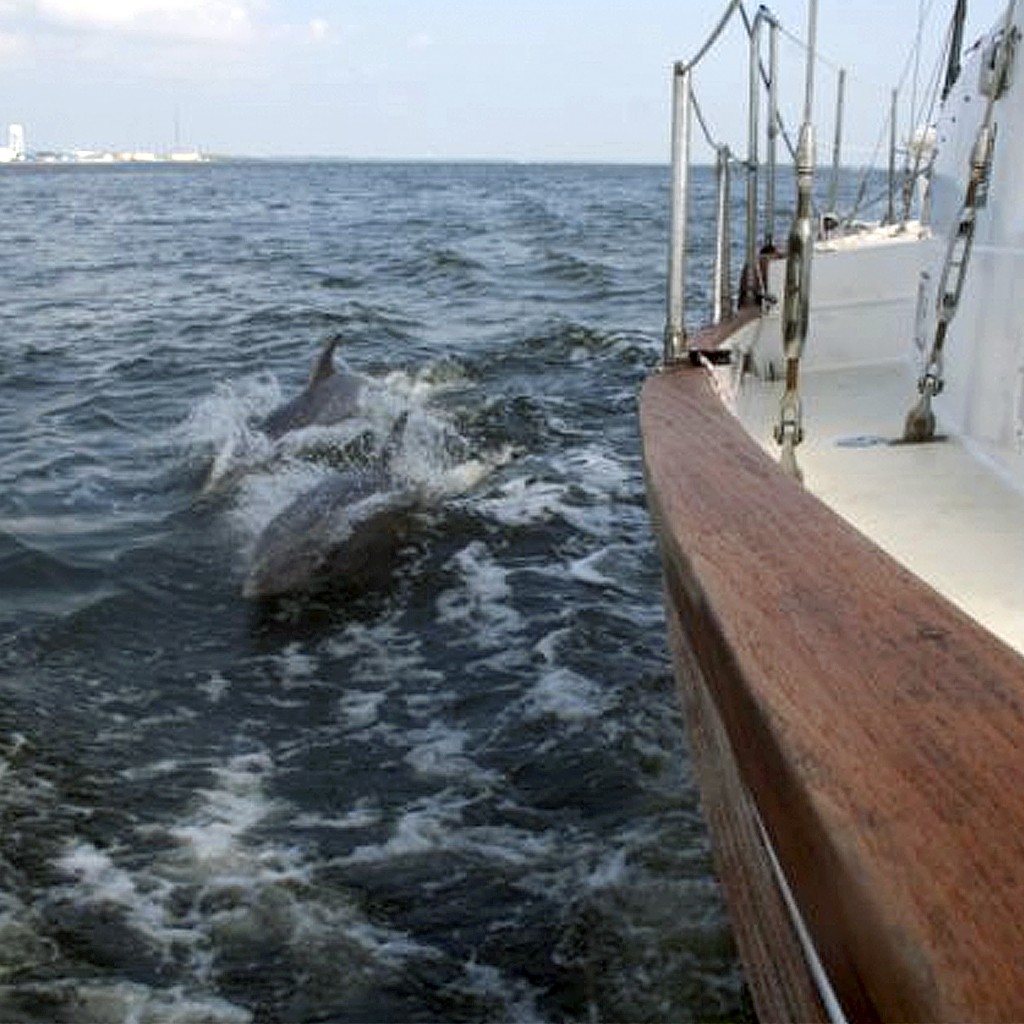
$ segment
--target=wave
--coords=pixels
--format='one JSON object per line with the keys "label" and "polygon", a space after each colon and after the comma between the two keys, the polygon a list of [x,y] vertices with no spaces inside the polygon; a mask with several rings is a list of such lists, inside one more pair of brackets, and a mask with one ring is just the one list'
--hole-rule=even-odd
{"label": "wave", "polygon": [[23,616],[64,617],[79,609],[102,599],[112,591],[109,574],[103,563],[92,563],[73,553],[75,545],[64,545],[65,550],[49,550],[0,529],[0,574],[5,580],[5,600],[0,619],[8,621],[24,621]]}
{"label": "wave", "polygon": [[601,261],[583,256],[576,252],[550,248],[544,250],[544,258],[539,270],[547,280],[587,286],[600,294],[609,294],[615,283],[616,276],[611,268]]}
{"label": "wave", "polygon": [[[527,323],[520,327],[490,359],[504,370],[520,369],[548,373],[554,368],[579,373],[579,364],[598,362],[642,369],[657,357],[657,349],[648,336],[640,332],[596,326],[586,321],[562,316],[553,316],[536,323]],[[564,380],[559,385],[566,391]]]}

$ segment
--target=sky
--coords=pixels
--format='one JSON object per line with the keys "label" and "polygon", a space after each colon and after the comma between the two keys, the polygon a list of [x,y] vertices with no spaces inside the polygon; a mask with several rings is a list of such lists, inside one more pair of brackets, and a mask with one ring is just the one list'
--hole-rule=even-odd
{"label": "sky", "polygon": [[[22,123],[29,150],[82,148],[168,150],[176,144],[212,153],[257,156],[664,163],[668,158],[672,63],[692,56],[724,10],[727,0],[0,0],[0,125]],[[954,0],[820,0],[818,39],[821,57],[816,95],[820,160],[830,152],[837,66],[848,65],[844,152],[850,162],[868,162],[883,132],[890,92],[908,66],[900,119],[910,124],[914,74],[908,58],[920,21],[927,37],[940,37]],[[695,72],[695,90],[716,139],[742,152],[745,127],[744,39],[738,22],[725,33],[722,53]],[[803,0],[779,0],[768,5],[781,24],[783,110],[796,131],[804,75],[798,38],[807,38],[807,16]],[[999,17],[1000,0],[974,0],[967,37],[973,39]],[[917,66],[920,97],[934,68],[934,45]]]}

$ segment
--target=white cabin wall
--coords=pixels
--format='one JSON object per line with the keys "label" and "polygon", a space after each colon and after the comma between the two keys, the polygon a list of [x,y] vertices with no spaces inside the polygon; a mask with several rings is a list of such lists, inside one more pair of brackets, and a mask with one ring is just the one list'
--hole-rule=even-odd
{"label": "white cabin wall", "polygon": [[[1016,475],[1024,430],[1024,218],[1024,39],[1018,43],[1010,88],[996,102],[994,113],[996,136],[988,204],[978,210],[973,248],[960,301],[945,344],[945,388],[934,407],[943,429],[965,435],[994,454],[1001,455]],[[938,126],[932,225],[935,236],[930,263],[933,293],[941,275],[951,231],[955,228],[966,191],[972,149],[987,101],[979,90],[979,62],[985,48],[982,44],[971,53]],[[934,335],[934,304],[929,309],[929,339]]]}
{"label": "white cabin wall", "polygon": [[[899,235],[891,228],[819,244],[814,252],[811,275],[811,308],[802,365],[809,371],[907,360],[912,356],[917,274],[920,257],[916,226]],[[781,313],[784,291],[785,260],[774,260],[769,267],[768,293],[777,300],[766,322],[761,341],[761,355],[782,363]]]}

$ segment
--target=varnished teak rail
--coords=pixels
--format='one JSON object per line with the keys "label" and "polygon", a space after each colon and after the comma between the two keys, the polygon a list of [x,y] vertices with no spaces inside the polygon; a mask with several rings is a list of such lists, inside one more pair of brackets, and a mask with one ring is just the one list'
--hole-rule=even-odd
{"label": "varnished teak rail", "polygon": [[766,1019],[821,1016],[771,882],[752,807],[764,824],[848,1018],[859,1020],[1024,1020],[1024,659],[931,590],[785,475],[720,404],[702,370],[679,368],[649,378],[642,393],[641,414],[650,507],[662,550],[670,633],[702,768],[702,788],[757,1007]]}

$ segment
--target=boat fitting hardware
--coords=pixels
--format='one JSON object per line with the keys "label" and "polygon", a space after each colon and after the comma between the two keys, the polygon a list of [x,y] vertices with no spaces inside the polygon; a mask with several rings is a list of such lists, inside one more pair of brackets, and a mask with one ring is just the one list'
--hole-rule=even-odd
{"label": "boat fitting hardware", "polygon": [[690,348],[688,352],[690,364],[696,367],[709,364],[713,366],[728,365],[732,364],[733,351],[728,348],[718,348],[698,349]]}
{"label": "boat fitting hardware", "polygon": [[794,447],[802,443],[804,436],[802,421],[802,402],[798,390],[787,386],[780,403],[780,417],[773,431],[775,442],[782,446],[790,445]]}
{"label": "boat fitting hardware", "polygon": [[991,58],[993,81],[971,153],[967,185],[956,228],[950,237],[937,289],[935,334],[918,387],[921,396],[906,416],[903,439],[909,442],[929,441],[934,437],[935,418],[930,401],[943,390],[942,358],[949,327],[959,307],[974,241],[978,209],[985,205],[993,161],[996,132],[993,118],[995,102],[1002,93],[998,88],[1008,76],[1017,32],[1012,21],[1017,0],[1010,0],[1003,27],[995,38],[1005,41],[1005,47],[992,43]]}
{"label": "boat fitting hardware", "polygon": [[1012,72],[1019,32],[1013,26],[1008,29],[1002,29],[995,33],[985,51],[980,67],[978,88],[981,94],[994,99],[1000,98],[1006,91],[1012,82]]}
{"label": "boat fitting hardware", "polygon": [[809,317],[811,259],[814,245],[811,197],[814,173],[814,146],[813,129],[810,121],[805,121],[801,129],[797,166],[798,195],[796,216],[789,234],[782,316],[783,350],[786,361],[786,384],[774,433],[775,440],[782,448],[780,463],[796,479],[803,479],[796,464],[795,447],[803,441],[802,411],[799,390],[799,367],[807,337]]}

